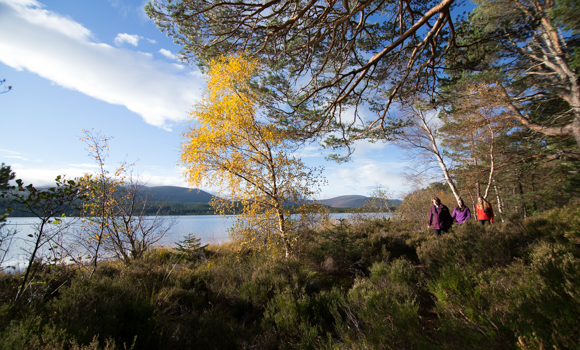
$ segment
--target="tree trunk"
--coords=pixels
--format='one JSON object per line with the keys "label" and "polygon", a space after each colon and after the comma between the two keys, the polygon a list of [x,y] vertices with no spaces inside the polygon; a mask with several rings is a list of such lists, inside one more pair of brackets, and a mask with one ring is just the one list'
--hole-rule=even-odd
{"label": "tree trunk", "polygon": [[434,135],[431,129],[427,123],[421,111],[418,113],[422,123],[422,127],[429,136],[430,141],[433,154],[436,156],[438,164],[442,170],[445,179],[456,199],[459,202],[460,196],[454,183],[449,174],[449,172],[440,152]]}
{"label": "tree trunk", "polygon": [[527,218],[528,214],[527,211],[527,207],[525,203],[524,196],[523,188],[519,175],[518,177],[518,183],[519,195],[522,202],[522,211],[524,219]]}
{"label": "tree trunk", "polygon": [[277,202],[276,208],[278,217],[279,225],[279,230],[280,230],[283,241],[285,253],[285,258],[289,258],[291,249],[289,240],[287,234],[287,229],[286,227],[284,214],[282,210],[281,205]]}
{"label": "tree trunk", "polygon": [[22,295],[26,287],[30,273],[31,275],[32,266],[36,257],[36,255],[41,245],[41,241],[43,236],[44,227],[47,221],[42,220],[37,239],[36,239],[34,248],[29,259],[26,271],[22,281],[19,289],[15,297],[15,300],[18,300]]}
{"label": "tree trunk", "polygon": [[493,129],[490,122],[489,124],[488,124],[490,131],[491,135],[490,156],[490,169],[488,181],[485,192],[483,198],[486,199],[489,193],[490,187],[491,187],[493,178],[495,164],[494,166],[494,145],[495,137]]}
{"label": "tree trunk", "polygon": [[496,193],[497,205],[498,212],[500,215],[501,221],[504,222],[503,213],[503,206],[502,201],[500,195],[500,193],[496,184],[495,180],[494,178],[493,183],[494,189]]}
{"label": "tree trunk", "polygon": [[472,204],[472,211],[475,219],[477,220],[477,200],[478,199],[474,198],[472,191],[470,190],[470,186],[467,186],[467,190],[471,200]]}
{"label": "tree trunk", "polygon": [[[578,145],[579,149],[580,147],[580,111],[575,111],[575,117],[573,122],[571,125],[571,133],[576,141]],[[580,107],[577,107],[577,109],[580,109]]]}
{"label": "tree trunk", "polygon": [[98,262],[98,257],[99,251],[103,242],[104,237],[105,225],[106,210],[107,194],[107,186],[106,179],[104,175],[105,174],[103,165],[101,160],[101,180],[103,183],[103,189],[102,187],[103,192],[101,200],[102,207],[101,210],[100,226],[99,233],[97,239],[97,245],[95,249],[95,254],[93,262],[93,268],[88,277],[90,279],[97,270]]}
{"label": "tree trunk", "polygon": [[[513,186],[513,197],[515,200],[517,204],[517,197],[516,186]],[[519,213],[519,207],[516,203],[514,206],[514,211],[515,213]]]}

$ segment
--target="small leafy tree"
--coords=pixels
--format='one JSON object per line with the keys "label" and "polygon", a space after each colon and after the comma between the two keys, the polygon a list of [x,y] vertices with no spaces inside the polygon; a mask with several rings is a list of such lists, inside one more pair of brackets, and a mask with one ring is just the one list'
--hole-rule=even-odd
{"label": "small leafy tree", "polygon": [[288,154],[292,149],[287,133],[278,126],[264,122],[260,114],[261,108],[260,101],[249,91],[250,82],[257,67],[255,63],[241,55],[232,55],[211,61],[207,81],[208,91],[200,103],[195,106],[192,115],[195,121],[194,126],[183,134],[186,141],[182,145],[181,160],[186,169],[184,174],[191,186],[209,186],[219,188],[222,194],[229,194],[229,199],[217,199],[212,202],[217,211],[223,214],[232,208],[234,201],[239,201],[243,207],[237,230],[246,244],[251,243],[256,247],[270,249],[281,247],[286,257],[291,254],[293,242],[298,239],[289,219],[291,211],[285,204],[295,204],[294,208],[298,213],[305,214],[316,207],[309,202],[321,181],[319,169],[310,169],[299,159]]}
{"label": "small leafy tree", "polygon": [[429,210],[432,205],[432,198],[436,196],[441,199],[441,202],[449,207],[452,207],[455,200],[455,197],[447,185],[439,182],[433,182],[426,188],[416,188],[405,196],[401,204],[397,209],[397,218],[403,222],[413,225],[418,230],[423,229],[428,221]]}
{"label": "small leafy tree", "polygon": [[[15,299],[19,299],[23,294],[35,273],[34,268],[34,263],[44,245],[51,245],[55,243],[57,248],[60,244],[56,240],[63,231],[64,221],[60,219],[65,216],[67,212],[73,211],[79,208],[86,196],[86,188],[83,183],[73,180],[68,180],[60,175],[56,177],[56,186],[43,190],[36,189],[31,183],[25,187],[21,179],[16,180],[17,186],[13,186],[9,199],[11,203],[22,206],[23,210],[37,217],[40,221],[38,228],[35,233],[28,235],[31,239],[31,249],[28,253],[28,257],[27,266]],[[51,251],[56,247],[48,247]],[[58,256],[54,256],[55,261]]]}
{"label": "small leafy tree", "polygon": [[140,192],[143,186],[138,179],[131,174],[127,174],[128,164],[123,161],[112,174],[106,169],[105,161],[108,156],[109,147],[107,141],[112,137],[104,136],[97,132],[85,130],[83,139],[88,145],[89,156],[94,159],[99,168],[98,174],[86,174],[82,179],[89,190],[87,195],[91,198],[83,207],[83,214],[85,218],[84,232],[81,242],[92,256],[92,274],[96,270],[99,257],[104,252],[119,259],[128,264],[134,259],[140,259],[146,251],[160,240],[173,226],[174,221],[159,217],[159,211],[152,217],[146,217],[148,206],[147,197]]}
{"label": "small leafy tree", "polygon": [[[10,166],[6,166],[3,162],[0,166],[0,198],[4,199],[7,193],[10,189],[9,181],[15,179],[15,174],[11,170]],[[0,223],[5,221],[8,215],[7,213],[0,215]]]}
{"label": "small leafy tree", "polygon": [[87,145],[88,156],[94,160],[98,167],[98,174],[86,174],[82,177],[81,181],[87,186],[89,199],[87,203],[83,206],[83,215],[86,220],[83,227],[84,233],[79,243],[83,245],[91,257],[93,266],[91,276],[96,269],[98,262],[107,234],[106,230],[109,217],[112,213],[112,209],[115,203],[114,198],[120,187],[124,182],[124,177],[122,176],[126,171],[127,163],[123,162],[119,167],[117,167],[112,176],[105,166],[105,162],[109,155],[109,150],[108,141],[111,137],[102,135],[101,133],[90,130],[83,130],[83,135],[81,138]]}
{"label": "small leafy tree", "polygon": [[[7,256],[17,230],[11,230],[7,228],[5,223],[8,213],[0,214],[0,271],[4,270],[3,264],[6,257]],[[0,166],[0,199],[4,203],[4,199],[10,189],[9,181],[15,179],[15,174],[11,170],[10,166],[6,166],[3,162]]]}
{"label": "small leafy tree", "polygon": [[105,237],[105,249],[128,265],[132,260],[142,258],[145,252],[162,239],[165,235],[172,227],[175,221],[167,218],[159,216],[160,207],[155,215],[147,216],[146,212],[148,208],[148,199],[146,195],[142,195],[141,190],[143,187],[139,180],[130,174],[123,186],[118,186],[113,198],[113,202],[108,213],[106,214]]}

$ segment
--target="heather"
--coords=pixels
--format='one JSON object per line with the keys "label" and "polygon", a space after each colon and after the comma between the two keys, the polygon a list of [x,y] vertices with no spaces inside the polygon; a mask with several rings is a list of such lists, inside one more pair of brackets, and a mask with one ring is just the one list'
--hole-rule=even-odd
{"label": "heather", "polygon": [[580,347],[580,288],[580,210],[574,202],[566,207],[549,211],[524,219],[513,218],[508,222],[483,227],[473,222],[454,227],[450,233],[437,237],[425,229],[396,217],[342,220],[302,234],[303,239],[291,257],[245,248],[233,241],[228,244],[202,246],[194,239],[175,247],[156,247],[128,264],[112,259],[102,261],[91,277],[71,265],[38,263],[34,280],[19,299],[14,301],[22,275],[2,273],[0,292],[0,349],[231,349],[513,349],[570,349]]}

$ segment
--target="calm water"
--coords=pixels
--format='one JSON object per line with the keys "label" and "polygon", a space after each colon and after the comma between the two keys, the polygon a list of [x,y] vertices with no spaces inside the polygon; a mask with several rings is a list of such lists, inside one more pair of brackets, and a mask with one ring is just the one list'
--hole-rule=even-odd
{"label": "calm water", "polygon": [[[234,226],[237,216],[232,215],[224,217],[217,215],[197,215],[193,216],[177,216],[163,217],[169,220],[175,220],[175,223],[171,230],[158,244],[163,245],[170,246],[179,241],[190,232],[201,239],[201,244],[216,243],[221,243],[228,240],[229,230]],[[9,217],[7,223],[6,228],[11,229],[16,229],[18,232],[12,245],[9,254],[2,265],[20,265],[17,263],[25,260],[26,253],[23,251],[31,243],[27,243],[28,235],[35,232],[39,220],[34,218],[26,217]],[[351,214],[339,213],[330,214],[331,218],[336,220],[344,218],[348,218]],[[71,220],[74,218],[68,218],[64,220]]]}

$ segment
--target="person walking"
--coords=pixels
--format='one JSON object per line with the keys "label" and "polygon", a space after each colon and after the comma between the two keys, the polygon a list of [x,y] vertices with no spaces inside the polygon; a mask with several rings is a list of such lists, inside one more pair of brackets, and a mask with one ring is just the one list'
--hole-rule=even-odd
{"label": "person walking", "polygon": [[484,197],[479,196],[478,198],[478,202],[476,206],[477,214],[477,218],[479,222],[483,225],[487,222],[488,224],[492,224],[494,215],[492,207],[490,203],[483,198]]}
{"label": "person walking", "polygon": [[457,200],[458,205],[454,210],[452,214],[452,219],[456,221],[457,224],[461,224],[465,222],[469,219],[471,218],[471,213],[469,207],[464,205],[463,199],[459,198],[458,202]]}
{"label": "person walking", "polygon": [[433,227],[436,236],[440,236],[442,234],[447,232],[451,226],[452,222],[451,216],[448,208],[444,205],[443,205],[438,197],[435,197],[432,199],[433,205],[430,210],[428,225],[429,228]]}

